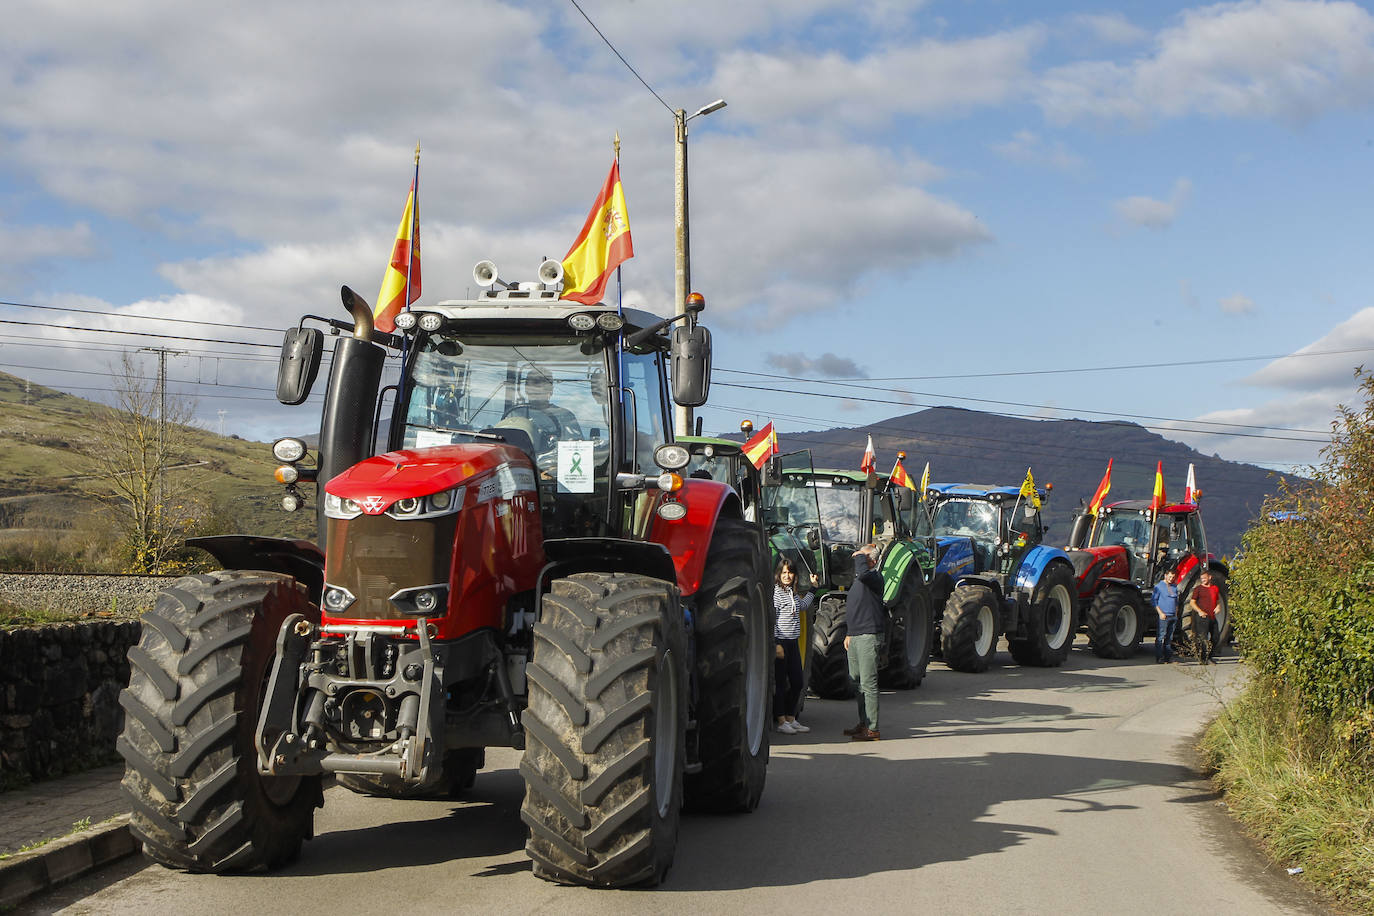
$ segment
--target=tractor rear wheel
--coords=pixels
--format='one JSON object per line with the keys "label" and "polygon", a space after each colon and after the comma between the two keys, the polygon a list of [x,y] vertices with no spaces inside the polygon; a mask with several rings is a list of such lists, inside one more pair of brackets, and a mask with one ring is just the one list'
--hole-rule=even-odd
{"label": "tractor rear wheel", "polygon": [[851,699],[854,695],[854,686],[849,676],[847,656],[843,641],[847,635],[846,606],[843,595],[832,595],[822,599],[816,615],[811,644],[811,667],[809,685],[811,692],[821,699]]}
{"label": "tractor rear wheel", "polygon": [[942,641],[946,663],[953,670],[975,673],[986,671],[995,655],[998,636],[997,629],[997,597],[991,588],[983,585],[965,583],[957,586],[946,601],[942,629]]}
{"label": "tractor rear wheel", "polygon": [[1141,644],[1146,628],[1145,608],[1140,595],[1134,590],[1118,586],[1106,586],[1094,597],[1088,609],[1085,623],[1090,646],[1095,655],[1102,658],[1125,659],[1133,656]]}
{"label": "tractor rear wheel", "polygon": [[756,532],[749,523],[736,519],[719,519],[706,558],[696,604],[696,679],[698,691],[696,713],[700,771],[687,777],[683,792],[688,809],[703,811],[751,811],[758,805],[765,783],[772,712],[775,646],[773,603],[763,584],[767,579]]}
{"label": "tractor rear wheel", "polygon": [[912,572],[903,587],[903,595],[897,607],[893,609],[887,666],[879,674],[879,682],[881,686],[904,690],[917,688],[925,676],[930,656],[931,604],[929,589],[918,572]]}
{"label": "tractor rear wheel", "polygon": [[197,872],[220,872],[275,868],[296,859],[303,841],[312,835],[314,808],[322,805],[321,778],[259,775],[254,733],[282,622],[294,612],[318,620],[301,587],[289,576],[260,572],[224,571],[178,579],[158,596],[154,609],[144,616],[140,642],[129,649],[130,682],[119,698],[127,716],[116,747],[127,763],[121,786],[132,807],[130,825],[149,857],[165,865]]}
{"label": "tractor rear wheel", "polygon": [[685,635],[675,586],[657,579],[627,573],[579,573],[553,582],[534,628],[534,651],[527,667],[530,700],[522,718],[527,745],[519,768],[527,786],[520,816],[531,831],[525,847],[537,876],[559,883],[618,887],[659,883],[671,865],[676,847],[682,792],[688,688]]}
{"label": "tractor rear wheel", "polygon": [[1008,641],[1012,656],[1020,664],[1041,667],[1053,667],[1061,665],[1072,646],[1075,632],[1074,609],[1075,602],[1074,579],[1069,569],[1056,565],[1046,570],[1037,586],[1033,600],[1028,609],[1026,624],[1027,638]]}

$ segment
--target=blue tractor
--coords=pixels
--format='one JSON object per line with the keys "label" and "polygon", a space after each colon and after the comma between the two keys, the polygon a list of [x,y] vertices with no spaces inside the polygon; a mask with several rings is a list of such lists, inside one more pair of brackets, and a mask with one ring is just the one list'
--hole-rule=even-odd
{"label": "blue tractor", "polygon": [[1064,550],[1043,544],[1046,529],[1040,509],[1048,490],[1036,489],[1036,499],[1022,494],[1030,488],[938,482],[927,487],[924,502],[914,507],[914,527],[937,561],[930,586],[939,633],[935,634],[946,664],[955,671],[982,672],[988,668],[995,653],[999,636],[1006,636],[1011,655],[1019,664],[1049,667],[1061,665],[1073,643],[1075,631],[1076,592],[1072,562]]}

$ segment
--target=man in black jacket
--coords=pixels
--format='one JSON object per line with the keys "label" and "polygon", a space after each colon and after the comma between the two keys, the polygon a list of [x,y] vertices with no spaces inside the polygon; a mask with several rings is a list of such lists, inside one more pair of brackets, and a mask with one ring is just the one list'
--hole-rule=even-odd
{"label": "man in black jacket", "polygon": [[878,664],[879,640],[885,629],[885,613],[881,603],[883,580],[876,568],[878,550],[875,544],[867,544],[853,554],[854,578],[846,600],[847,634],[844,643],[848,656],[849,675],[856,685],[860,720],[858,725],[843,732],[857,741],[880,741],[878,705]]}

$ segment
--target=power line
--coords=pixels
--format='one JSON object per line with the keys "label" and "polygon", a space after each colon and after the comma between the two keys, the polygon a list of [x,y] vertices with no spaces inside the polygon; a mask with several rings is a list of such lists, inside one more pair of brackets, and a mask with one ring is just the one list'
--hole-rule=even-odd
{"label": "power line", "polygon": [[577,0],[568,0],[572,5],[583,17],[607,46],[656,99],[671,113],[675,110],[656,92],[615,47],[601,31],[577,2]]}
{"label": "power line", "polygon": [[0,300],[0,306],[63,312],[69,312],[127,319],[154,320],[152,321],[203,325],[245,330],[257,330],[281,333],[282,329],[258,326],[180,318],[132,314],[110,311],[58,306],[49,306]]}

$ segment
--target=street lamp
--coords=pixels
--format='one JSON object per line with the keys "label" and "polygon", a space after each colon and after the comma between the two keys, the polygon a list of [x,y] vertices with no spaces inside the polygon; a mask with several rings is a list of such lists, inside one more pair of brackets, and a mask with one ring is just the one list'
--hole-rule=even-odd
{"label": "street lamp", "polygon": [[[674,315],[681,316],[686,314],[686,297],[690,288],[689,228],[688,213],[687,122],[694,118],[720,110],[728,105],[724,99],[718,99],[688,116],[682,108],[674,111],[676,130],[674,189],[675,195],[675,278]],[[690,435],[692,431],[692,411],[690,407],[674,406],[675,430],[677,435]]]}

